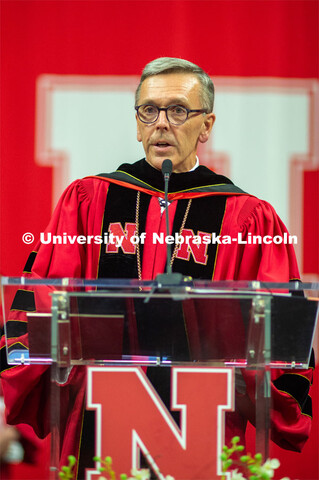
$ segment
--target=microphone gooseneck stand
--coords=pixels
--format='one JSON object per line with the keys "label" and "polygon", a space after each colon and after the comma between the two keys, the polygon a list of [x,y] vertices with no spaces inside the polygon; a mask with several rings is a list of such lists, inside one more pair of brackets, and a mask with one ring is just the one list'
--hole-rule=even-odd
{"label": "microphone gooseneck stand", "polygon": [[[173,286],[182,286],[186,279],[181,273],[172,273],[171,258],[171,244],[168,242],[166,242],[167,255],[166,268],[166,273],[157,275],[156,277],[157,287],[158,288]],[[169,223],[168,200],[168,187],[170,176],[172,172],[172,161],[169,159],[165,159],[162,164],[162,173],[164,177],[165,206],[166,226],[166,235],[170,235]]]}

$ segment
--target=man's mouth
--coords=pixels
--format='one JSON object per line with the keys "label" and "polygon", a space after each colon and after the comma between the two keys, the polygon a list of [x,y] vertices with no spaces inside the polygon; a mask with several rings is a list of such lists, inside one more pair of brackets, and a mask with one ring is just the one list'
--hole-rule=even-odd
{"label": "man's mouth", "polygon": [[160,141],[154,144],[154,146],[158,148],[165,148],[173,146],[169,143],[162,141]]}

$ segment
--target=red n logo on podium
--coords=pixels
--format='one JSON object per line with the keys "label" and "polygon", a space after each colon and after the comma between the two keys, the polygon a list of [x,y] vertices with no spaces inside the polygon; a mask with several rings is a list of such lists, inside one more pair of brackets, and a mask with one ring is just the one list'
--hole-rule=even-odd
{"label": "red n logo on podium", "polygon": [[[171,475],[177,480],[196,479],[211,480],[221,475],[219,456],[224,440],[224,412],[233,408],[233,371],[229,368],[191,367],[172,367],[172,388],[171,409],[180,411],[181,419],[179,428],[143,372],[139,367],[90,367],[88,371],[88,392],[87,407],[96,410],[96,455],[103,457],[111,455],[116,473],[129,473],[132,467],[138,468],[140,450],[145,455],[155,471],[159,470],[164,476]],[[89,470],[86,478],[92,480],[99,477],[98,471]]]}

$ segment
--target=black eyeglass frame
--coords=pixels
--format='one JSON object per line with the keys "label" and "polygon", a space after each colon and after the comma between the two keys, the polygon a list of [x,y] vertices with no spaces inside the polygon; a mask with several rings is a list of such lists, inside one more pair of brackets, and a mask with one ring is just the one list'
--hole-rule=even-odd
{"label": "black eyeglass frame", "polygon": [[[147,104],[142,104],[135,107],[139,120],[143,123],[147,124],[151,124],[155,123],[158,119],[160,114],[160,111],[165,111],[166,116],[167,120],[170,124],[177,125],[181,125],[185,123],[188,119],[190,113],[200,113],[207,114],[207,109],[189,109],[181,105],[176,104],[170,105],[167,107],[159,107],[155,105],[146,103]],[[173,107],[179,107],[184,109],[187,113],[187,115],[185,119],[182,123],[175,123],[170,121],[168,117],[168,109],[169,109]],[[149,122],[145,121],[140,118],[139,112],[139,108],[140,108],[144,106],[148,106],[148,105],[153,107],[157,109],[157,115],[155,119],[153,121]]]}

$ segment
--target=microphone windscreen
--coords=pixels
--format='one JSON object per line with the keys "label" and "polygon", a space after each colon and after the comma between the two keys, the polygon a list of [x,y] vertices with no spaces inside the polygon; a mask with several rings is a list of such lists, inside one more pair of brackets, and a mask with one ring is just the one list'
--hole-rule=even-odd
{"label": "microphone windscreen", "polygon": [[172,161],[169,159],[165,159],[162,164],[162,169],[161,167],[162,173],[163,175],[168,174],[169,176],[172,172]]}

